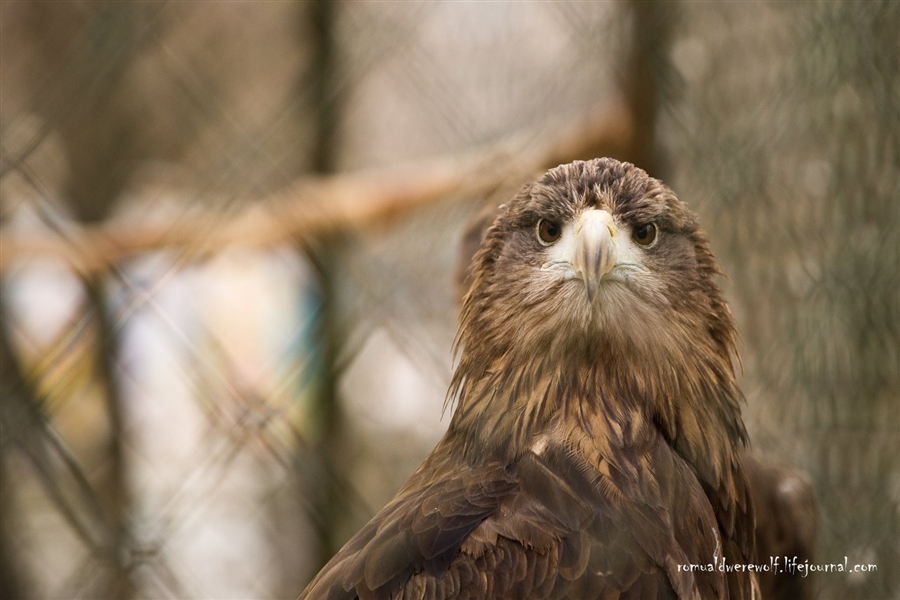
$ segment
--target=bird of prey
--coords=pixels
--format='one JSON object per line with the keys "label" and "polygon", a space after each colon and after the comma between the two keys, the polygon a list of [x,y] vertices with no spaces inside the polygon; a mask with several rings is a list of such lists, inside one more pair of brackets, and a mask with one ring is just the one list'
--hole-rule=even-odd
{"label": "bird of prey", "polygon": [[471,266],[471,286],[464,299],[456,345],[459,358],[447,397],[456,407],[445,436],[389,504],[331,559],[300,598],[756,598],[756,574],[739,567],[755,563],[753,504],[739,453],[747,438],[740,411],[741,395],[734,378],[735,327],[716,280],[721,272],[695,216],[667,187],[635,166],[608,158],[559,166],[523,188],[503,207],[487,232]]}
{"label": "bird of prey", "polygon": [[[739,454],[750,488],[756,517],[755,542],[759,562],[764,564],[773,559],[783,561],[794,559],[800,564],[814,562],[818,523],[818,510],[815,489],[807,475],[791,465],[753,452],[745,447]],[[457,297],[461,300],[471,285],[473,274],[469,267],[489,228],[497,216],[500,204],[516,192],[508,182],[503,182],[483,198],[482,205],[466,227],[459,250],[456,275]],[[815,578],[802,576],[798,571],[771,568],[758,574],[760,595],[767,600],[803,600],[815,597]]]}

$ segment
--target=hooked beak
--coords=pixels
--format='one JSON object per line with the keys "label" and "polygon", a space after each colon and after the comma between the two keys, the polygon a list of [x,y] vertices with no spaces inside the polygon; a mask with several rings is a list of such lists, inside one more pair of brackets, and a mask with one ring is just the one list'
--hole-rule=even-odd
{"label": "hooked beak", "polygon": [[611,215],[606,210],[590,209],[582,213],[575,227],[575,247],[572,263],[577,277],[583,281],[588,295],[588,299],[592,302],[602,278],[613,269],[617,261],[617,252],[615,239],[616,233],[616,228]]}

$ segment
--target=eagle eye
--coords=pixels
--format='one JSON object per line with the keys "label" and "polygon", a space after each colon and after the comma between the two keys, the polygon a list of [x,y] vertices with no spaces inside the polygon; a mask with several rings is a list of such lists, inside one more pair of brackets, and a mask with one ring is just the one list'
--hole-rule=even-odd
{"label": "eagle eye", "polygon": [[657,239],[657,226],[653,223],[649,223],[644,225],[634,228],[632,232],[632,239],[638,244],[645,247],[648,247],[654,244]]}
{"label": "eagle eye", "polygon": [[542,218],[538,223],[537,227],[538,237],[540,241],[543,245],[549,245],[558,241],[562,234],[562,228],[557,224]]}

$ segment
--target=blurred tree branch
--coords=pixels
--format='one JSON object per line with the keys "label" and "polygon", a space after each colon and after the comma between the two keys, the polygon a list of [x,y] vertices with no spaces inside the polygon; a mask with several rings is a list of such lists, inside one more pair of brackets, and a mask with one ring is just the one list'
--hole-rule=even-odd
{"label": "blurred tree branch", "polygon": [[374,220],[393,217],[408,210],[452,196],[464,198],[486,193],[504,181],[566,161],[602,154],[628,158],[633,154],[632,141],[634,126],[630,109],[618,98],[594,109],[572,123],[551,123],[536,131],[523,133],[463,155],[420,161],[378,170],[332,175],[303,176],[275,195],[254,203],[213,230],[209,223],[222,222],[221,215],[204,213],[172,222],[117,222],[113,220],[97,225],[83,225],[73,222],[58,223],[56,232],[20,231],[5,224],[0,230],[0,271],[5,271],[16,262],[27,257],[55,257],[84,275],[101,271],[133,255],[153,250],[179,248],[197,257],[231,245],[264,246],[299,239],[317,238],[342,228],[361,226]]}

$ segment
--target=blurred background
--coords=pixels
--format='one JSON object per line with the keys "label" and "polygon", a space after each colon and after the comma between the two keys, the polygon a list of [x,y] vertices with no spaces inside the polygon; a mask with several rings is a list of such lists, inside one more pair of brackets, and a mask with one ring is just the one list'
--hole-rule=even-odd
{"label": "blurred background", "polygon": [[900,3],[888,1],[599,3],[309,2],[3,2],[0,6],[0,331],[2,340],[0,594],[5,598],[294,598],[331,554],[387,501],[439,439],[450,418],[441,411],[452,367],[461,242],[471,220],[484,205],[497,206],[534,173],[572,159],[608,155],[634,162],[665,181],[699,214],[729,277],[723,282],[742,335],[744,409],[756,453],[798,466],[815,485],[820,514],[816,563],[877,564],[876,571],[817,575],[818,598],[900,598]]}

